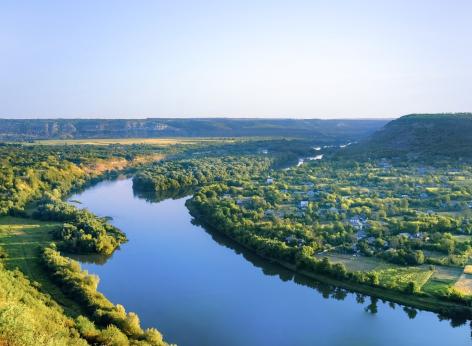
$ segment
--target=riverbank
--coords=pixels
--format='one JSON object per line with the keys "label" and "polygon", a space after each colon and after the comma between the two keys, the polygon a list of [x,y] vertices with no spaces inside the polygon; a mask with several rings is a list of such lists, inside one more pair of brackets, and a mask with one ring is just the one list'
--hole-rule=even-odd
{"label": "riverbank", "polygon": [[[263,259],[217,232],[206,230],[194,222],[185,203],[188,198],[168,199],[156,203],[142,198],[133,192],[131,178],[103,182],[71,197],[96,215],[113,217],[113,225],[125,231],[129,241],[105,263],[95,263],[94,259],[80,258],[82,268],[100,277],[99,290],[113,302],[118,302],[139,315],[143,327],[158,326],[167,341],[187,346],[216,345],[238,346],[245,345],[287,345],[380,344],[388,346],[418,344],[438,345],[442,342],[465,346],[470,340],[470,326],[457,320],[450,321],[426,310],[418,310],[391,303],[336,286],[325,284],[289,270],[274,262]],[[339,340],[339,325],[343,327],[349,339]]]}
{"label": "riverbank", "polygon": [[464,305],[444,300],[424,294],[408,294],[395,290],[390,290],[383,287],[375,287],[347,280],[342,280],[325,275],[302,269],[292,263],[259,253],[237,239],[224,232],[219,231],[218,228],[205,221],[202,217],[197,208],[192,206],[191,200],[188,200],[186,205],[192,215],[199,224],[235,242],[244,248],[263,259],[277,264],[291,271],[295,274],[299,274],[311,279],[317,280],[323,283],[343,288],[355,292],[367,295],[384,300],[423,310],[434,312],[449,318],[455,318],[472,319],[472,308]]}

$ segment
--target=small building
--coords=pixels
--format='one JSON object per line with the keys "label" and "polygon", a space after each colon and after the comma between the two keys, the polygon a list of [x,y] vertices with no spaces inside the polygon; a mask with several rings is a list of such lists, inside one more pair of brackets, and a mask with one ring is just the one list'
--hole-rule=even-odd
{"label": "small building", "polygon": [[365,223],[359,216],[355,216],[351,218],[350,218],[348,222],[353,228],[357,230],[362,230],[364,227]]}
{"label": "small building", "polygon": [[294,236],[295,235],[290,235],[285,238],[285,242],[289,245],[295,244],[299,247],[300,247],[306,242],[302,239],[300,239]]}
{"label": "small building", "polygon": [[425,192],[423,192],[419,195],[420,199],[428,199],[429,197],[429,195]]}
{"label": "small building", "polygon": [[307,208],[309,203],[308,201],[300,201],[300,208]]}
{"label": "small building", "polygon": [[364,239],[367,235],[365,231],[360,230],[360,232],[359,230],[356,234],[356,239],[359,240]]}
{"label": "small building", "polygon": [[336,214],[340,213],[339,212],[338,208],[334,207],[332,207],[327,210],[330,212]]}
{"label": "small building", "polygon": [[264,215],[268,217],[276,215],[275,214],[275,212],[273,210],[269,209],[264,211]]}
{"label": "small building", "polygon": [[270,177],[266,179],[266,183],[268,184],[272,184],[274,182],[273,178],[270,178]]}

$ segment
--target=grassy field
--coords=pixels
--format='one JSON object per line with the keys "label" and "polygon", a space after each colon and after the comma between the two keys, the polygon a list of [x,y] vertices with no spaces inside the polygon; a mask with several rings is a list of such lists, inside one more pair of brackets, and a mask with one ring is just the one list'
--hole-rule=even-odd
{"label": "grassy field", "polygon": [[115,139],[71,139],[37,140],[29,144],[56,145],[72,145],[76,144],[89,145],[99,145],[122,144],[126,145],[137,144],[147,144],[161,146],[166,146],[178,144],[187,144],[187,145],[203,143],[223,143],[221,142],[230,143],[242,140],[241,139],[227,138],[117,138]]}
{"label": "grassy field", "polygon": [[460,292],[466,294],[472,294],[472,275],[467,275],[468,268],[455,267],[451,266],[434,266],[424,265],[416,267],[402,267],[389,263],[383,261],[377,258],[361,256],[354,256],[347,254],[330,253],[317,255],[318,258],[327,257],[333,263],[343,263],[349,271],[375,271],[379,273],[379,279],[382,285],[389,286],[396,286],[404,288],[410,282],[414,282],[419,290],[431,294],[445,292],[449,287],[453,287]]}
{"label": "grassy field", "polygon": [[50,281],[48,274],[44,270],[40,262],[41,248],[52,241],[51,231],[60,226],[60,223],[49,222],[45,222],[29,219],[6,216],[0,218],[0,245],[7,254],[7,258],[3,259],[5,264],[8,269],[13,269],[17,268],[23,272],[29,279],[38,283],[42,291],[51,295],[63,308],[68,316],[76,316],[82,313],[81,308],[74,302],[66,297],[56,285]]}
{"label": "grassy field", "polygon": [[349,271],[364,271],[379,270],[391,268],[397,268],[397,266],[393,264],[382,261],[377,258],[361,256],[355,256],[348,254],[328,253],[330,254],[323,254],[317,255],[318,258],[327,257],[331,263],[340,263],[344,264]]}
{"label": "grassy field", "polygon": [[459,279],[463,271],[463,269],[459,267],[435,266],[434,271],[427,283],[421,289],[426,293],[434,294],[435,293],[446,292],[447,288],[454,285]]}
{"label": "grassy field", "polygon": [[428,268],[422,267],[405,267],[403,268],[390,268],[378,270],[379,275],[379,279],[382,284],[388,287],[393,286],[403,288],[405,288],[409,282],[414,282],[419,290],[427,283],[435,271]]}

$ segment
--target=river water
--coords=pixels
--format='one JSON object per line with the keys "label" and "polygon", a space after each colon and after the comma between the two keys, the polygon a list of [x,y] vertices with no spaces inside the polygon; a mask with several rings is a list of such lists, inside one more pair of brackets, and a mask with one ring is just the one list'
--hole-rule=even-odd
{"label": "river water", "polygon": [[106,261],[92,257],[80,257],[84,268],[100,277],[99,289],[113,302],[123,304],[127,310],[139,313],[143,327],[156,326],[167,341],[181,345],[231,346],[236,345],[284,345],[468,345],[472,343],[469,323],[459,324],[441,319],[434,313],[405,308],[352,293],[297,276],[280,267],[262,260],[228,240],[193,223],[185,204],[187,198],[169,199],[154,203],[134,195],[130,178],[100,183],[70,198],[82,202],[77,206],[86,208],[98,215],[112,217],[112,223],[124,231],[130,239]]}

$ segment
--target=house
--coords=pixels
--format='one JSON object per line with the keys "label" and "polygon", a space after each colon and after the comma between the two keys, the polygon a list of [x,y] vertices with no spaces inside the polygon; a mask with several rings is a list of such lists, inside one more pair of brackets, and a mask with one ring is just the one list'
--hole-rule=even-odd
{"label": "house", "polygon": [[305,240],[301,239],[298,238],[293,235],[291,235],[287,237],[286,236],[285,241],[288,245],[295,244],[299,247],[301,247],[305,242]]}
{"label": "house", "polygon": [[362,230],[364,227],[365,223],[359,216],[355,216],[351,218],[350,217],[349,221],[348,221],[351,226],[357,230]]}
{"label": "house", "polygon": [[260,152],[262,152],[262,154],[268,154],[268,150],[266,149],[264,149]]}
{"label": "house", "polygon": [[369,245],[371,245],[375,242],[376,238],[374,237],[368,237],[366,240]]}
{"label": "house", "polygon": [[285,212],[283,211],[277,211],[276,214],[279,218],[281,218],[285,217]]}
{"label": "house", "polygon": [[429,197],[429,195],[427,193],[423,192],[419,195],[420,199],[428,199]]}
{"label": "house", "polygon": [[367,235],[365,231],[360,230],[360,232],[359,230],[356,234],[356,239],[359,240],[364,239]]}
{"label": "house", "polygon": [[307,208],[309,203],[308,201],[300,201],[300,208]]}
{"label": "house", "polygon": [[334,207],[332,207],[328,209],[328,211],[334,213],[334,214],[338,214],[339,212],[338,208]]}
{"label": "house", "polygon": [[270,210],[265,210],[264,213],[265,216],[273,216],[275,214],[274,211],[269,209]]}
{"label": "house", "polygon": [[269,178],[271,177],[267,178],[266,183],[268,184],[272,184],[274,182],[273,178]]}

